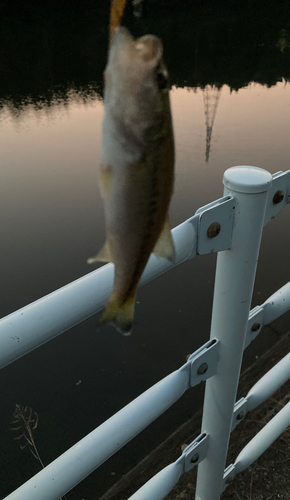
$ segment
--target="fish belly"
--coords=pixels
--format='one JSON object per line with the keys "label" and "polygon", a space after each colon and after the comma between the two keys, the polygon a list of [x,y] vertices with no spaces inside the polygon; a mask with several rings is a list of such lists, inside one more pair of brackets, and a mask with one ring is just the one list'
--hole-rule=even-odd
{"label": "fish belly", "polygon": [[[119,146],[118,162],[114,161],[111,153],[101,168],[106,226],[106,237],[115,267],[115,276],[113,293],[118,296],[122,295],[124,300],[136,291],[136,287],[150,255],[158,239],[166,219],[173,185],[173,160],[172,155],[164,154],[164,150],[169,151],[172,146],[169,141],[157,150],[136,162],[134,154],[128,159],[128,152],[123,152]],[[122,156],[126,157],[126,162],[121,161]]]}

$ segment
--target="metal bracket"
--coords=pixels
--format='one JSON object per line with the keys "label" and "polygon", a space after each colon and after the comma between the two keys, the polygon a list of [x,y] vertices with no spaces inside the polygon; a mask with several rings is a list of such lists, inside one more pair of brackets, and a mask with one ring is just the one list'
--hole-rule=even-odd
{"label": "metal bracket", "polygon": [[259,334],[260,333],[263,326],[264,306],[262,305],[263,306],[259,306],[255,307],[252,311],[250,311],[247,327],[247,331],[245,340],[244,349],[245,350],[248,346]]}
{"label": "metal bracket", "polygon": [[225,469],[224,473],[221,490],[221,493],[226,489],[228,485],[232,483],[236,474],[235,471],[235,464],[231,464]]}
{"label": "metal bracket", "polygon": [[273,175],[272,185],[269,191],[268,198],[267,206],[264,221],[264,226],[272,219],[278,215],[288,202],[290,204],[290,170],[284,172],[278,172]]}
{"label": "metal bracket", "polygon": [[200,215],[198,231],[197,253],[200,255],[216,252],[229,249],[231,247],[232,231],[234,219],[235,199],[230,196],[226,196],[197,210],[196,215]]}
{"label": "metal bracket", "polygon": [[236,427],[244,418],[248,410],[247,409],[247,402],[248,402],[247,398],[242,398],[234,404],[233,417],[231,431],[232,432]]}
{"label": "metal bracket", "polygon": [[189,223],[192,226],[193,230],[193,236],[194,234],[193,243],[193,247],[189,259],[196,257],[197,253],[198,226],[199,224],[199,216],[195,214],[195,215],[190,218],[185,222]]}
{"label": "metal bracket", "polygon": [[206,458],[208,449],[208,435],[204,433],[198,436],[190,445],[185,448],[183,452],[182,457],[184,457],[184,472],[190,471],[193,467],[197,465]]}
{"label": "metal bracket", "polygon": [[193,387],[213,376],[216,372],[218,359],[219,347],[219,342],[217,339],[213,339],[208,341],[198,353],[194,353],[189,357],[188,362],[193,361],[191,362],[190,383],[190,387]]}

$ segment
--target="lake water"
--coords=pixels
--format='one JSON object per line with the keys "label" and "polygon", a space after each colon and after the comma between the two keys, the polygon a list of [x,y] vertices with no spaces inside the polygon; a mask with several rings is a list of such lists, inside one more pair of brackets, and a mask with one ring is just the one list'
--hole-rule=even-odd
{"label": "lake water", "polygon": [[[2,370],[0,381],[1,408],[0,419],[2,482],[0,488],[0,498],[5,496],[39,470],[38,463],[27,449],[20,451],[9,430],[15,403],[31,406],[39,414],[39,425],[34,435],[42,460],[47,464],[150,386],[184,363],[186,356],[208,340],[209,333],[216,255],[198,256],[139,290],[134,330],[132,337],[123,338],[110,327],[98,327],[98,317],[93,317]],[[97,87],[70,85],[68,79],[64,98],[56,96],[37,105],[37,91],[33,99],[23,99],[21,106],[7,95],[2,96],[0,116],[0,147],[1,169],[0,199],[1,213],[1,291],[0,312],[2,317],[91,271],[85,260],[100,248],[104,240],[104,220],[102,203],[97,184],[103,103]],[[221,79],[204,81],[202,85],[188,86],[188,80],[179,76],[172,55],[170,61],[173,87],[170,93],[176,146],[176,173],[175,188],[170,210],[171,226],[175,226],[194,214],[198,208],[223,195],[222,174],[228,167],[243,164],[259,166],[272,173],[289,168],[290,84],[282,73],[270,87],[251,80],[233,91],[233,85]],[[170,411],[66,496],[69,500],[96,499],[110,486],[197,410],[201,406],[203,387],[189,391]],[[253,298],[253,306],[260,304],[289,280],[289,212],[287,208],[265,228]],[[262,343],[254,342],[245,358],[248,363],[276,338],[274,333]],[[189,54],[183,53],[184,65],[192,50],[188,47]],[[290,317],[286,315],[284,320],[286,332]],[[211,133],[210,146],[206,138]],[[204,20],[208,13],[199,14]],[[103,64],[103,55],[98,64]]]}

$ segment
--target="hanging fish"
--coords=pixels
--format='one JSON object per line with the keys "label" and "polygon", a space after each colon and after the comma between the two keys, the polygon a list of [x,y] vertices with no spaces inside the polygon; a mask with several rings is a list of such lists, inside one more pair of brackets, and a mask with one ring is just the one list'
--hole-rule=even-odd
{"label": "hanging fish", "polygon": [[151,253],[174,262],[175,253],[168,216],[168,209],[173,189],[174,173],[174,145],[169,98],[168,73],[162,61],[163,49],[161,39],[152,35],[147,35],[135,40],[125,27],[119,27],[115,31],[110,47],[108,61],[104,74],[105,83],[100,175],[99,184],[104,203],[106,230],[106,241],[104,247],[96,257],[88,259],[88,264],[99,261],[114,262],[115,270],[113,290],[101,319],[101,323],[111,322],[122,335],[130,335],[133,321],[136,291],[138,283]]}

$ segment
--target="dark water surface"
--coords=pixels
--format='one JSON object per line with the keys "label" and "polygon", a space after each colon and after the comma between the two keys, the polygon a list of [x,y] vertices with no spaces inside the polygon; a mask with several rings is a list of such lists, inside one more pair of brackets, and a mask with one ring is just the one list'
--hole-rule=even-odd
{"label": "dark water surface", "polygon": [[[97,7],[88,2],[71,4],[70,9],[63,3],[44,8],[30,0],[26,11],[13,9],[17,2],[2,5],[0,64],[3,76],[0,92],[0,137],[1,181],[0,185],[1,257],[0,313],[2,317],[91,271],[85,260],[100,248],[104,239],[103,209],[97,182],[103,108],[102,97],[102,76],[107,50],[107,7]],[[222,196],[222,174],[228,167],[241,164],[256,165],[273,172],[289,169],[290,91],[289,7],[286,2],[264,8],[259,2],[252,2],[244,9],[239,2],[223,2],[219,10],[209,2],[202,6],[198,2],[183,11],[166,8],[155,14],[156,4],[148,2],[147,14],[138,24],[127,11],[127,23],[137,35],[149,30],[162,37],[173,86],[171,96],[176,148],[176,183],[170,211],[172,228],[194,214],[196,209]],[[15,403],[31,406],[39,414],[39,424],[34,436],[43,462],[47,464],[153,384],[184,363],[186,355],[194,351],[208,339],[209,333],[216,255],[195,258],[139,290],[134,333],[130,338],[122,338],[110,327],[97,328],[97,317],[93,317],[2,370],[0,379],[1,499],[39,470],[39,464],[27,449],[20,451],[9,429]],[[203,387],[190,391],[169,411],[124,449],[67,495],[68,500],[96,499],[110,486],[197,410],[201,406]],[[289,212],[287,208],[265,228],[252,306],[260,304],[289,280]],[[273,337],[254,342],[245,356],[248,363],[277,337]],[[289,328],[290,316],[284,315],[285,332]]]}

